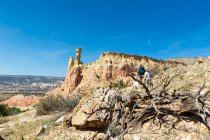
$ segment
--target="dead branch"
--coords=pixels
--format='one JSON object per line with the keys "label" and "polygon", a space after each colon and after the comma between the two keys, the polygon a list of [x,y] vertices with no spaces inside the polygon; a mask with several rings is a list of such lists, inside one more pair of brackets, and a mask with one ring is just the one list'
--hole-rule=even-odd
{"label": "dead branch", "polygon": [[200,94],[203,90],[205,87],[206,83],[205,81],[201,87],[200,87],[198,91],[198,95],[200,95]]}
{"label": "dead branch", "polygon": [[205,97],[210,93],[210,89],[208,90],[204,93],[203,97]]}
{"label": "dead branch", "polygon": [[[158,123],[160,128],[161,128],[163,124],[170,125],[172,129],[177,129],[176,124],[182,121],[191,121],[203,123],[210,131],[209,123],[210,119],[210,108],[206,102],[210,100],[207,96],[210,92],[210,89],[205,92],[203,96],[199,94],[203,91],[205,87],[205,82],[199,89],[197,94],[182,94],[175,90],[170,94],[168,88],[173,79],[180,75],[180,72],[177,72],[176,74],[170,77],[169,76],[163,79],[162,87],[160,91],[156,93],[151,94],[151,92],[144,83],[137,79],[134,74],[128,74],[132,79],[136,81],[141,85],[142,85],[146,92],[147,96],[140,96],[140,98],[131,98],[131,101],[128,103],[121,101],[123,100],[118,100],[118,103],[126,105],[126,106],[121,107],[121,110],[113,108],[108,111],[113,114],[119,114],[117,115],[112,115],[112,119],[108,126],[107,131],[106,139],[115,138],[113,137],[123,138],[123,135],[127,133],[133,133],[133,131],[138,130],[146,123],[150,121],[154,124]],[[169,115],[173,116],[178,119],[176,123],[170,124],[165,120],[165,116]],[[119,135],[113,134],[114,128],[119,128]],[[126,107],[128,111],[130,112],[126,111]],[[123,98],[118,98],[121,99]]]}
{"label": "dead branch", "polygon": [[139,84],[143,86],[143,87],[146,91],[146,92],[150,98],[153,98],[151,94],[150,95],[150,90],[148,88],[143,82],[136,78],[134,74],[126,74],[129,76],[134,80],[138,82]]}

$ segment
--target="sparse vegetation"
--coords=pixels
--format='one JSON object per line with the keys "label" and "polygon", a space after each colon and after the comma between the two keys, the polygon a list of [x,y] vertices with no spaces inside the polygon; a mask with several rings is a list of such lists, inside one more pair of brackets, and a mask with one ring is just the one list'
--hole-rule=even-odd
{"label": "sparse vegetation", "polygon": [[70,111],[74,109],[79,102],[80,98],[79,96],[67,97],[66,98],[62,96],[52,96],[52,95],[47,97],[43,99],[42,99],[36,107],[37,115],[46,115],[52,113],[56,111]]}
{"label": "sparse vegetation", "polygon": [[118,89],[122,89],[128,87],[128,85],[124,83],[122,82],[124,81],[120,81],[115,83],[111,82],[110,87],[111,88]]}
{"label": "sparse vegetation", "polygon": [[10,107],[6,105],[0,105],[0,116],[5,117],[3,116],[8,116],[17,114],[21,112],[22,111],[18,108],[14,107]]}
{"label": "sparse vegetation", "polygon": [[189,83],[186,84],[180,88],[180,90],[185,91],[190,91],[192,89],[193,85]]}
{"label": "sparse vegetation", "polygon": [[10,121],[10,119],[6,117],[0,117],[0,124],[6,123],[6,122]]}
{"label": "sparse vegetation", "polygon": [[[12,116],[13,122],[15,125],[13,127],[5,129],[4,130],[0,132],[0,134],[3,138],[11,140],[16,139],[22,139],[41,140],[37,135],[39,131],[38,131],[42,126],[47,125],[47,126],[49,129],[53,129],[55,120],[59,118],[61,114],[58,113],[47,117],[42,118],[40,115],[36,121],[30,120],[28,120],[24,123],[21,124],[17,122],[20,120],[21,120],[21,116]],[[34,114],[31,112],[29,113],[25,113],[24,116],[30,116],[31,113]]]}

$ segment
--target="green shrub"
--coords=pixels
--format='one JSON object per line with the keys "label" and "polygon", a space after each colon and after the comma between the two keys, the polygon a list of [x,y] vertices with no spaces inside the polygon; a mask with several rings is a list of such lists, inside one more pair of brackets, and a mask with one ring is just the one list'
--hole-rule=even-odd
{"label": "green shrub", "polygon": [[62,109],[60,110],[68,111],[72,111],[78,104],[80,100],[80,97],[78,96],[76,96],[64,98],[61,96],[58,97],[64,101],[62,102],[60,108]]}
{"label": "green shrub", "polygon": [[48,96],[40,101],[36,107],[36,114],[39,115],[46,115],[52,113],[56,111],[71,111],[76,107],[80,100],[80,97],[79,96],[67,97],[66,98],[62,96],[55,96],[52,95]]}
{"label": "green shrub", "polygon": [[0,116],[4,116],[2,117],[7,116],[14,115],[19,113],[22,111],[18,108],[14,107],[10,107],[6,105],[0,105]]}
{"label": "green shrub", "polygon": [[129,86],[124,83],[122,82],[124,81],[118,81],[120,82],[112,83],[111,81],[110,88],[118,89],[122,89],[128,87],[126,86]]}

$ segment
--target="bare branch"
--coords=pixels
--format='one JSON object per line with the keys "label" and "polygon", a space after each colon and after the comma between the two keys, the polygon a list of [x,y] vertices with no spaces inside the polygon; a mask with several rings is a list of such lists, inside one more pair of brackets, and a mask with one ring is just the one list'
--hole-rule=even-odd
{"label": "bare branch", "polygon": [[138,82],[139,84],[143,86],[143,87],[146,91],[146,92],[150,98],[154,98],[153,97],[150,93],[150,91],[146,85],[141,81],[139,79],[135,78],[135,75],[133,74],[126,74],[129,76],[134,80]]}
{"label": "bare branch", "polygon": [[205,97],[210,93],[210,89],[208,90],[204,93],[203,97]]}
{"label": "bare branch", "polygon": [[198,91],[198,95],[200,95],[200,94],[203,90],[206,84],[206,83],[205,81],[201,87],[200,87]]}
{"label": "bare branch", "polygon": [[174,76],[170,77],[168,75],[164,80],[166,81],[163,86],[163,90],[166,91],[166,89],[170,84],[172,81],[173,80],[181,74],[181,72],[177,72]]}

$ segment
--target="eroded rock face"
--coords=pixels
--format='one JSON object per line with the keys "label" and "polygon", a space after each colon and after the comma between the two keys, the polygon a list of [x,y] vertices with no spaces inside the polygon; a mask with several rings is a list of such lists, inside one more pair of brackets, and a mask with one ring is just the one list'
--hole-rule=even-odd
{"label": "eroded rock face", "polygon": [[81,48],[77,48],[76,51],[76,59],[75,64],[77,65],[82,64],[81,59],[81,55],[82,49]]}
{"label": "eroded rock face", "polygon": [[9,106],[20,107],[24,107],[37,104],[39,102],[39,98],[37,96],[33,95],[29,96],[25,96],[21,94],[22,95],[18,95],[14,96],[11,98],[7,100],[0,103],[0,104],[4,104]]}
{"label": "eroded rock face", "polygon": [[81,128],[100,129],[105,129],[108,125],[111,118],[109,117],[111,116],[108,110],[107,112],[105,109],[101,111],[99,107],[105,108],[109,109],[110,107],[115,105],[116,101],[115,100],[115,96],[116,98],[117,94],[115,91],[107,89],[101,88],[97,90],[82,104],[80,109],[73,115],[72,120],[72,125],[76,127],[77,128]]}
{"label": "eroded rock face", "polygon": [[179,63],[178,62],[158,60],[152,58],[140,56],[123,54],[117,53],[109,53],[111,52],[103,53],[100,57],[100,59],[95,62],[91,64],[83,65],[80,60],[81,50],[77,48],[76,53],[77,59],[73,66],[73,59],[74,58],[70,59],[69,65],[70,63],[70,68],[66,76],[65,80],[64,85],[62,85],[60,89],[55,89],[58,93],[63,91],[68,94],[77,89],[83,88],[84,86],[95,87],[97,88],[97,85],[102,84],[106,85],[107,83],[114,82],[122,81],[127,84],[133,80],[129,77],[126,77],[125,74],[130,73],[136,73],[139,66],[140,65],[142,65],[151,69],[157,66],[160,70],[161,69],[166,66],[172,66],[183,65]]}
{"label": "eroded rock face", "polygon": [[74,60],[72,56],[69,58],[68,71],[69,73],[72,68],[73,68],[74,64]]}
{"label": "eroded rock face", "polygon": [[64,85],[64,89],[70,92],[74,90],[80,83],[83,77],[82,74],[82,66],[76,66],[72,68],[68,73],[65,80]]}

